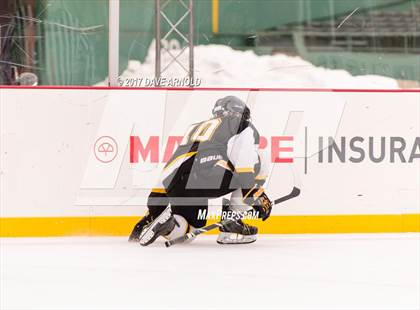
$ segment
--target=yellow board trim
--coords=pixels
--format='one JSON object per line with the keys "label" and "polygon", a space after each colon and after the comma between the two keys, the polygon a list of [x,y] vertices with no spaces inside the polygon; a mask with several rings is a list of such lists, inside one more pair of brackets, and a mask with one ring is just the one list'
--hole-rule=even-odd
{"label": "yellow board trim", "polygon": [[[341,233],[387,233],[420,232],[420,214],[405,214],[403,215],[334,215],[288,216],[271,216],[267,221],[253,220],[245,220],[250,224],[258,226],[260,233],[270,234]],[[72,217],[18,218],[0,218],[0,237],[42,237],[65,236],[127,236],[140,218],[131,216],[110,217]],[[217,229],[211,234],[218,234]],[[209,225],[216,221],[208,221]]]}
{"label": "yellow board trim", "polygon": [[216,34],[219,33],[219,0],[212,0],[212,32]]}

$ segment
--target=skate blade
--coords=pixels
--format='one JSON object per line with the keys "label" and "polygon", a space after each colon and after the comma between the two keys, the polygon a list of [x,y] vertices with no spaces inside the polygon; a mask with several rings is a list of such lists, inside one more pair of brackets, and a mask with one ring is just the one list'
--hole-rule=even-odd
{"label": "skate blade", "polygon": [[216,242],[219,244],[247,244],[255,242],[257,239],[257,235],[244,235],[235,233],[221,232],[220,232]]}

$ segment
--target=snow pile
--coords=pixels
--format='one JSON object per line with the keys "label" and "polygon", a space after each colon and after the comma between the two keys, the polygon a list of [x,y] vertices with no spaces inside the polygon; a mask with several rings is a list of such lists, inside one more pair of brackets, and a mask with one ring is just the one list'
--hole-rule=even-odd
{"label": "snow pile", "polygon": [[[252,51],[239,51],[223,45],[201,45],[195,47],[195,78],[201,79],[201,87],[283,88],[345,88],[350,89],[355,88],[360,89],[367,88],[392,89],[399,88],[396,80],[388,77],[370,75],[360,76],[353,76],[345,70],[333,70],[315,66],[299,57],[294,57],[281,54],[258,56]],[[154,76],[155,50],[153,42],[144,63],[133,60],[129,61],[128,67],[119,78],[122,83],[133,86],[147,86],[144,82],[139,85],[139,78],[152,80]],[[181,78],[186,76],[186,71],[175,62],[161,75],[168,78]],[[166,66],[173,58],[166,52],[162,52],[162,69]],[[178,59],[183,65],[188,66],[188,53],[186,50]],[[129,83],[129,79],[138,79],[134,83]],[[173,55],[177,55],[178,50],[172,50]],[[99,84],[106,85],[106,81]]]}

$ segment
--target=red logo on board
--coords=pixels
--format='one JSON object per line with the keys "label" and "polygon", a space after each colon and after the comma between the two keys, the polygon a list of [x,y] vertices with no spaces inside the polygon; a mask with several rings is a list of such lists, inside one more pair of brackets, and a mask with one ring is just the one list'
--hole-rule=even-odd
{"label": "red logo on board", "polygon": [[96,140],[94,147],[94,152],[95,156],[100,162],[107,163],[112,162],[116,157],[118,153],[118,146],[116,142],[112,137],[108,136],[102,136]]}

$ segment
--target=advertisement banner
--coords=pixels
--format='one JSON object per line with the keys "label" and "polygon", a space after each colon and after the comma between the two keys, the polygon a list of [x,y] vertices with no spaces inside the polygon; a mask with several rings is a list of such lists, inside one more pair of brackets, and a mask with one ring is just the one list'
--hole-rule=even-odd
{"label": "advertisement banner", "polygon": [[[301,220],[310,218],[328,222],[328,217],[353,216],[354,230],[369,216],[376,215],[380,224],[384,216],[391,216],[398,224],[386,222],[402,231],[402,215],[409,215],[411,225],[416,225],[420,211],[420,91],[363,91],[244,89],[82,89],[7,89],[0,89],[1,145],[1,216],[3,223],[21,218],[87,219],[108,218],[132,221],[146,211],[146,201],[151,189],[157,184],[163,168],[181,142],[190,125],[210,119],[215,101],[226,96],[236,96],[245,102],[250,109],[252,122],[260,135],[259,150],[267,156],[269,171],[264,187],[272,199],[286,195],[295,185],[301,189],[301,195],[273,209],[272,214],[282,220]],[[103,228],[109,224],[99,225],[106,234],[118,234],[131,228]],[[281,231],[274,220],[263,224],[271,231]],[[307,225],[293,225],[294,232],[311,232]],[[210,200],[211,210],[220,209],[221,198]],[[84,231],[91,232],[93,220]],[[363,216],[354,221],[354,216]]]}

